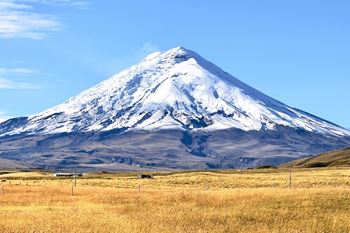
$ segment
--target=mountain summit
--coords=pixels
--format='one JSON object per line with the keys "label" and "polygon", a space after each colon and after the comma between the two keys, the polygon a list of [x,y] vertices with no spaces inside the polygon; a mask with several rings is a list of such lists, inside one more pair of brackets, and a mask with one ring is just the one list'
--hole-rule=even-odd
{"label": "mountain summit", "polygon": [[194,52],[178,46],[165,52],[154,52],[138,63],[59,105],[32,116],[12,119],[0,123],[0,158],[25,162],[32,166],[57,169],[63,169],[74,165],[78,165],[87,169],[123,169],[127,170],[153,168],[195,169],[245,167],[267,164],[273,165],[304,156],[350,145],[350,131],[320,118],[282,103],[247,85]]}
{"label": "mountain summit", "polygon": [[185,130],[204,129],[210,131],[224,129],[235,128],[247,131],[267,129],[274,130],[277,125],[303,129],[311,132],[343,136],[350,135],[349,131],[331,123],[294,108],[288,106],[250,87],[206,60],[194,52],[178,46],[165,52],[155,52],[146,57],[138,64],[131,67],[59,105],[29,118],[20,125],[9,131],[1,132],[1,134],[38,133],[42,134],[67,133],[81,131],[107,131],[115,129],[132,130],[142,130],[178,129]]}

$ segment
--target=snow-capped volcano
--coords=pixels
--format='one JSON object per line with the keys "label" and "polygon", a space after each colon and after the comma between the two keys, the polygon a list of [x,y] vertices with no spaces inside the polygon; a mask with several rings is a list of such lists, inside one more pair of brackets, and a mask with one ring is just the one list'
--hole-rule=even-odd
{"label": "snow-capped volcano", "polygon": [[107,80],[85,91],[62,104],[30,117],[20,124],[4,132],[0,131],[0,135],[10,135],[23,133],[34,134],[32,133],[49,134],[66,132],[97,131],[106,131],[115,129],[134,130],[141,130],[180,129],[185,130],[204,129],[208,131],[233,128],[237,128],[245,131],[260,130],[273,130],[278,126],[285,126],[317,133],[343,136],[350,135],[349,131],[331,123],[299,110],[288,106],[268,96],[245,84],[206,60],[194,52],[178,46],[165,52],[156,52],[149,55],[139,63],[121,72]]}
{"label": "snow-capped volcano", "polygon": [[70,99],[62,104],[32,116],[10,119],[0,124],[0,159],[14,160],[14,164],[24,163],[30,166],[52,169],[65,169],[78,165],[82,168],[98,170],[103,169],[119,170],[152,169],[196,169],[219,168],[238,168],[269,164],[274,165],[305,156],[350,146],[350,131],[300,110],[288,106],[245,84],[192,51],[178,47],[164,52],[156,52],[146,57],[139,63]]}

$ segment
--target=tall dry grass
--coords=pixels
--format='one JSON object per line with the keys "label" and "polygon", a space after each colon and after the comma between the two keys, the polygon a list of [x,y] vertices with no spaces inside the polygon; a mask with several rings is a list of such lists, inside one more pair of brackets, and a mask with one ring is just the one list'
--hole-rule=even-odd
{"label": "tall dry grass", "polygon": [[[73,196],[71,194],[71,179],[60,180],[52,179],[48,176],[42,176],[40,180],[27,176],[29,182],[28,187],[22,177],[17,179],[14,175],[7,177],[4,194],[0,194],[0,232],[129,232],[275,232],[350,232],[350,191],[348,183],[350,172],[344,169],[304,170],[296,171],[293,177],[295,184],[294,189],[288,189],[288,173],[284,171],[223,173],[198,172],[194,173],[180,173],[171,175],[159,176],[152,180],[140,180],[130,176],[116,176],[108,174],[100,177],[92,175],[88,178],[79,180]],[[8,179],[12,179],[11,186]],[[141,185],[141,192],[137,189]]]}

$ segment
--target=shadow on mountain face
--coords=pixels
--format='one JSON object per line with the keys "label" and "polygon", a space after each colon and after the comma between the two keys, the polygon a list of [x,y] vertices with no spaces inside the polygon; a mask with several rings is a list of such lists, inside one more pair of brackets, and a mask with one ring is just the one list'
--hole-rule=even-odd
{"label": "shadow on mountain face", "polygon": [[350,138],[331,137],[287,127],[279,127],[279,130],[245,131],[235,129],[215,131],[187,131],[173,130],[147,131],[127,131],[123,129],[104,132],[68,133],[49,135],[24,135],[8,136],[0,138],[0,158],[14,161],[34,167],[59,170],[72,168],[77,165],[86,170],[135,170],[154,169],[158,170],[171,169],[209,169],[244,168],[265,165],[276,165],[305,156],[350,146]]}

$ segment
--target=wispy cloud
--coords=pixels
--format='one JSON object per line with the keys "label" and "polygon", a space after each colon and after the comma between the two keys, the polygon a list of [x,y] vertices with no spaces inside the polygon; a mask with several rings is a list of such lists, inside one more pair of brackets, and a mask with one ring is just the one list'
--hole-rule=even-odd
{"label": "wispy cloud", "polygon": [[10,118],[11,118],[8,114],[8,112],[6,111],[4,111],[0,109],[0,123],[5,121]]}
{"label": "wispy cloud", "polygon": [[0,75],[7,74],[33,74],[36,72],[32,69],[20,67],[10,68],[3,67],[0,67]]}
{"label": "wispy cloud", "polygon": [[82,9],[86,9],[91,5],[89,1],[85,0],[22,0],[20,1],[27,2],[38,3],[50,5],[57,6],[67,6],[76,7]]}
{"label": "wispy cloud", "polygon": [[151,53],[155,52],[160,50],[158,46],[151,41],[147,41],[136,51],[135,56],[137,59],[138,60],[145,58],[145,57]]}
{"label": "wispy cloud", "polygon": [[29,4],[14,0],[5,0],[0,3],[0,37],[5,38],[22,38],[41,39],[45,37],[47,31],[52,31],[57,30],[61,27],[59,22],[52,16],[43,14],[35,13],[33,7]]}
{"label": "wispy cloud", "polygon": [[20,38],[41,39],[45,38],[48,32],[52,31],[56,31],[62,29],[62,25],[57,19],[54,15],[39,13],[35,8],[40,4],[44,4],[54,6],[68,6],[81,8],[85,8],[89,5],[87,1],[71,0],[1,0],[0,5],[0,38]]}
{"label": "wispy cloud", "polygon": [[8,79],[2,78],[0,78],[0,89],[12,89],[29,90],[38,90],[42,89],[42,87],[38,85],[31,83],[27,82],[23,82],[13,81]]}
{"label": "wispy cloud", "polygon": [[20,67],[9,68],[5,67],[0,67],[0,89],[21,89],[34,90],[43,89],[38,85],[28,82],[13,81],[14,79],[18,79],[19,77],[23,79],[25,77],[29,78],[31,76],[36,73],[36,71],[32,69]]}
{"label": "wispy cloud", "polygon": [[151,41],[148,41],[144,43],[140,49],[140,53],[148,54],[159,50],[158,46],[156,45]]}

